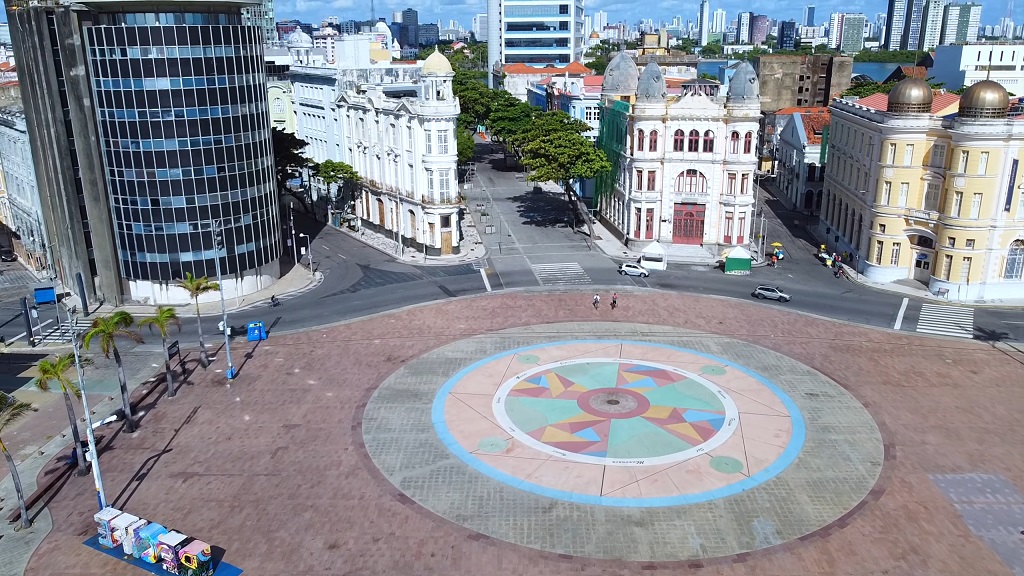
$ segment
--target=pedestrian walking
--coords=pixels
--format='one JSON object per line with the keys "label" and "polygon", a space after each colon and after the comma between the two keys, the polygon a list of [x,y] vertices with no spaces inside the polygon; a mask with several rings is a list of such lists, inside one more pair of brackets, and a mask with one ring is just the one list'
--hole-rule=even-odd
{"label": "pedestrian walking", "polygon": [[595,310],[598,309],[600,302],[600,296],[596,293],[593,298],[593,299],[592,303]]}
{"label": "pedestrian walking", "polygon": [[617,305],[617,293],[613,293],[611,303],[611,308],[612,310],[616,309]]}
{"label": "pedestrian walking", "polygon": [[777,257],[774,253],[771,257],[771,265],[772,267],[776,267],[777,265]]}

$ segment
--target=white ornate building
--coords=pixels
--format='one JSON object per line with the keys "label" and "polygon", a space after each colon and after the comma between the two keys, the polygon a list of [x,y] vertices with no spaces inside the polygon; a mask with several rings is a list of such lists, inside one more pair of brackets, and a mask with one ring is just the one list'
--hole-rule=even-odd
{"label": "white ornate building", "polygon": [[359,218],[362,226],[389,236],[400,237],[404,245],[434,256],[457,254],[462,250],[460,226],[461,211],[457,167],[456,120],[461,108],[451,89],[454,73],[448,60],[439,52],[432,53],[421,65],[371,61],[367,41],[355,35],[338,38],[338,67],[315,67],[296,65],[291,68],[297,136],[309,142],[307,153],[316,163],[329,159],[349,163],[363,179],[361,188],[347,204],[345,211]]}
{"label": "white ornate building", "polygon": [[0,110],[0,185],[3,189],[0,199],[0,217],[13,233],[13,247],[25,264],[37,271],[45,270],[48,265],[46,234],[31,147],[24,113],[19,106]]}
{"label": "white ornate building", "polygon": [[757,75],[747,62],[736,70],[726,97],[684,87],[670,94],[659,66],[652,62],[640,73],[630,57],[620,54],[607,67],[602,91],[604,101],[599,142],[613,164],[613,182],[597,185],[601,216],[633,250],[656,240],[667,247],[669,258],[683,253],[682,245],[700,246],[717,256],[719,247],[750,244],[753,219],[756,154],[760,109]]}

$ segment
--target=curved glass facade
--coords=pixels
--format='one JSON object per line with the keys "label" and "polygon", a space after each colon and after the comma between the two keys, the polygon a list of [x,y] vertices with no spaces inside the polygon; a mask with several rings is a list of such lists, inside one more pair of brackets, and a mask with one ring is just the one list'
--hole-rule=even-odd
{"label": "curved glass facade", "polygon": [[[97,13],[92,26],[85,28],[87,49],[121,272],[126,279],[170,283],[190,272],[197,276],[216,276],[216,257],[225,276],[257,269],[278,259],[282,249],[260,28],[243,25],[240,13]],[[218,222],[223,231],[223,246],[218,250],[214,231]]]}

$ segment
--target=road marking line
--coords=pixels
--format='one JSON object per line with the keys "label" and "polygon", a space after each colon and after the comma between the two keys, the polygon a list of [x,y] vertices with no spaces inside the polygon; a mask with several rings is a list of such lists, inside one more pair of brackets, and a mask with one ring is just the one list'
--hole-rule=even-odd
{"label": "road marking line", "polygon": [[905,312],[907,308],[909,302],[909,298],[904,298],[900,307],[897,318],[894,325],[894,330],[900,330],[901,328]]}
{"label": "road marking line", "polygon": [[487,293],[492,291],[491,286],[487,277],[485,268],[481,268],[480,273],[486,288]]}
{"label": "road marking line", "polygon": [[1001,322],[1007,324],[1024,324],[1024,322],[1016,321],[1005,321],[1005,320]]}

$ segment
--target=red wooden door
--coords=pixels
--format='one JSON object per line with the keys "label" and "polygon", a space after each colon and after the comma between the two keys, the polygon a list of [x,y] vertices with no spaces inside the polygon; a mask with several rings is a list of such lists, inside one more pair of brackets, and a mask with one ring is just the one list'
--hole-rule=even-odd
{"label": "red wooden door", "polygon": [[705,206],[697,204],[675,204],[673,218],[673,243],[680,244],[690,244],[695,245],[703,243],[704,229]]}

